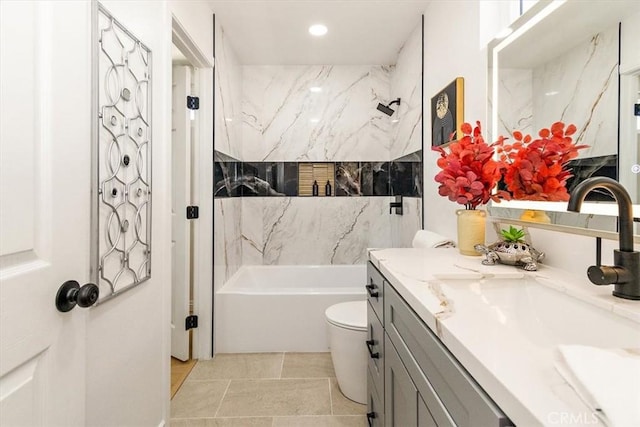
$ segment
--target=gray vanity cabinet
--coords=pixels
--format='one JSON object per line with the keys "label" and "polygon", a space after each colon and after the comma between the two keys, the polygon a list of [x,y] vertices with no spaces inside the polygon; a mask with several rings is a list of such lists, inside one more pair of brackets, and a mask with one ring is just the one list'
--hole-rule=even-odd
{"label": "gray vanity cabinet", "polygon": [[367,271],[367,294],[368,298],[367,311],[367,340],[365,344],[369,353],[367,365],[367,419],[370,427],[384,427],[384,382],[385,346],[383,323],[383,299],[385,284],[383,277],[372,264],[368,262]]}
{"label": "gray vanity cabinet", "polygon": [[[369,334],[367,343],[370,347],[370,360],[368,366],[368,383],[369,403],[368,420],[370,426],[403,427],[450,426],[488,426],[503,427],[513,425],[510,421],[437,337],[424,323],[373,265],[368,263],[368,284],[380,282],[383,288],[380,295],[384,295],[382,312],[377,311],[369,298]],[[371,344],[375,344],[374,348],[379,354],[371,352]]]}

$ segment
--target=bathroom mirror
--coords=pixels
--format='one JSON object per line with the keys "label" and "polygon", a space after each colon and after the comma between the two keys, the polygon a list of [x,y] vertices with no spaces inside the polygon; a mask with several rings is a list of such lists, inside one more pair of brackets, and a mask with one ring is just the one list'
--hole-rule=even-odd
{"label": "bathroom mirror", "polygon": [[[549,127],[556,121],[575,124],[578,130],[573,136],[575,143],[588,145],[570,165],[574,178],[568,184],[568,190],[589,176],[608,176],[620,181],[630,193],[634,204],[634,217],[640,217],[639,165],[640,125],[634,111],[640,87],[640,48],[628,29],[640,23],[640,4],[636,1],[591,1],[587,4],[573,0],[560,1],[540,0],[510,26],[513,32],[505,38],[493,40],[489,45],[489,92],[490,138],[495,141],[499,135],[510,137],[516,129],[536,137],[540,129]],[[489,211],[492,216],[518,219],[526,209],[545,210],[553,224],[605,231],[616,231],[617,205],[606,191],[592,192],[580,215],[566,212],[566,202],[546,202],[516,201],[490,205]]]}

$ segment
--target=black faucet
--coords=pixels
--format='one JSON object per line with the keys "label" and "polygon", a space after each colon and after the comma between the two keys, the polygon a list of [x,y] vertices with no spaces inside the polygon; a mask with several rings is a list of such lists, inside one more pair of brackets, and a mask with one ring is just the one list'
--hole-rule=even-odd
{"label": "black faucet", "polygon": [[613,295],[625,299],[640,300],[640,252],[634,251],[633,242],[633,220],[632,203],[630,195],[620,183],[610,178],[604,177],[592,177],[581,182],[571,193],[567,209],[568,211],[579,212],[584,199],[589,192],[596,188],[602,188],[608,190],[617,201],[619,213],[619,250],[614,250],[614,266],[590,266],[587,271],[589,280],[596,285],[615,285]]}

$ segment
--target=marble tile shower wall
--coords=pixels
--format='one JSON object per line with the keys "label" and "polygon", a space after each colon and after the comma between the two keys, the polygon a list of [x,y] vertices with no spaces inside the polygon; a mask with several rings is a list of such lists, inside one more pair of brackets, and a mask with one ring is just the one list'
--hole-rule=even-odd
{"label": "marble tile shower wall", "polygon": [[[227,160],[241,157],[241,90],[242,86],[241,71],[237,57],[226,37],[223,27],[215,24],[215,104],[214,123],[216,158]],[[214,268],[214,287],[216,291],[242,266],[241,213],[242,204],[240,199],[224,199],[214,198],[214,254],[213,258]]]}
{"label": "marble tile shower wall", "polygon": [[396,159],[418,151],[422,149],[422,41],[422,23],[420,22],[413,30],[399,51],[398,57],[395,69],[391,75],[390,84],[390,93],[392,98],[401,98],[401,104],[392,118],[392,142],[390,152],[390,159]]}
{"label": "marble tile shower wall", "polygon": [[375,111],[378,102],[389,103],[390,77],[394,66],[298,65],[274,65],[270,66],[242,66],[243,90],[242,161],[376,161],[389,159],[391,141],[390,132],[391,118]]}
{"label": "marble tile shower wall", "polygon": [[[422,164],[421,145],[421,26],[417,27],[400,51],[396,66],[362,65],[296,66],[292,65],[240,66],[221,28],[216,33],[216,149],[214,186],[215,204],[215,264],[225,266],[216,273],[224,281],[244,264],[349,264],[366,262],[366,248],[371,247],[408,246],[416,230],[421,228]],[[298,166],[301,162],[334,163],[336,172],[332,197],[298,197]],[[389,195],[405,195],[404,216],[389,215]],[[377,102],[387,104],[398,96],[404,99],[395,115],[390,117],[376,110]],[[324,196],[324,183],[319,182],[320,194]]]}
{"label": "marble tile shower wall", "polygon": [[391,243],[391,233],[388,208],[389,199],[378,197],[362,197],[352,198],[282,197],[280,198],[242,198],[243,229],[242,240],[243,262],[247,264],[282,264],[322,265],[329,264],[361,264],[366,262],[366,248],[371,247],[389,247]]}

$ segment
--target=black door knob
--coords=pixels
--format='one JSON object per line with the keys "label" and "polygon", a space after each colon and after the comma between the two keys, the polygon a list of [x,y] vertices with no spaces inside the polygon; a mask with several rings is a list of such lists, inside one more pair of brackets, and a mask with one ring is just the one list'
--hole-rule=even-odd
{"label": "black door knob", "polygon": [[56,296],[56,308],[62,312],[67,312],[74,308],[77,304],[81,307],[88,307],[93,305],[98,300],[99,294],[99,289],[97,285],[90,283],[86,284],[81,287],[77,281],[70,280],[63,283],[63,284],[59,289]]}

